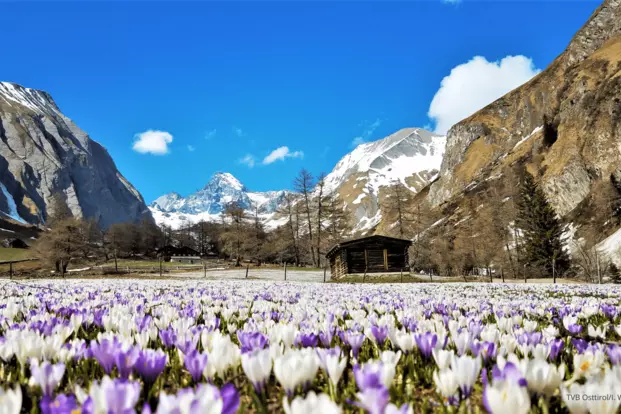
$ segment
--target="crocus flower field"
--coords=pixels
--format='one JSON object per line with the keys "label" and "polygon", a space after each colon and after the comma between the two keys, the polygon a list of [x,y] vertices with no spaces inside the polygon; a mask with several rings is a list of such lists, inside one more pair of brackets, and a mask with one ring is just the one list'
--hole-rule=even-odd
{"label": "crocus flower field", "polygon": [[612,286],[560,285],[446,284],[312,284],[248,281],[76,280],[55,282],[3,283],[0,306],[0,413],[246,413],[354,413],[468,412],[515,413],[537,412],[617,413],[621,404],[621,339],[620,289]]}

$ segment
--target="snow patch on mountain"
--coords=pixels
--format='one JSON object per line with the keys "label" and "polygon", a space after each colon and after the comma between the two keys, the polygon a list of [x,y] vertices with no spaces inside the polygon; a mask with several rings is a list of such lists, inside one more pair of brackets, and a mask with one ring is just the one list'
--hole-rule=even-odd
{"label": "snow patch on mountain", "polygon": [[0,189],[6,200],[8,208],[8,212],[0,212],[3,213],[12,219],[22,223],[26,224],[26,222],[19,214],[17,210],[17,206],[13,197],[8,190],[4,184],[0,183]]}

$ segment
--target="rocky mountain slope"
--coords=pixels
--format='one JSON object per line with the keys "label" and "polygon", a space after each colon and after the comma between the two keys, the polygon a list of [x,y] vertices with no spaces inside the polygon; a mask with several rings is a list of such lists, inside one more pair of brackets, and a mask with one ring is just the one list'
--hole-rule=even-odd
{"label": "rocky mountain slope", "polygon": [[401,182],[411,191],[416,193],[431,182],[439,172],[445,150],[446,138],[418,128],[406,128],[377,141],[361,144],[350,153],[344,156],[326,178],[326,194],[337,194],[343,200],[345,207],[351,210],[356,219],[356,230],[364,232],[372,229],[382,220],[380,206],[385,197],[386,188],[396,182]]}
{"label": "rocky mountain slope", "polygon": [[158,225],[167,225],[175,229],[179,228],[185,223],[196,223],[202,220],[209,221],[220,221],[224,210],[227,204],[235,202],[245,209],[249,215],[254,215],[258,208],[259,215],[267,228],[273,228],[281,223],[275,215],[279,207],[283,204],[287,191],[251,192],[236,178],[229,173],[217,172],[210,180],[205,187],[193,194],[183,197],[174,192],[159,197],[148,206]]}
{"label": "rocky mountain slope", "polygon": [[50,95],[43,91],[26,88],[12,83],[0,82],[0,220],[14,224],[44,224],[49,214],[48,205],[53,193],[61,193],[74,215],[81,217],[95,218],[103,228],[115,222],[136,221],[151,216],[140,194],[120,173],[106,150],[91,138],[60,111]]}
{"label": "rocky mountain slope", "polygon": [[[428,189],[427,201],[440,210],[478,187],[484,187],[492,180],[505,180],[506,169],[519,164],[526,167],[540,182],[556,211],[580,229],[590,226],[596,211],[603,206],[593,205],[593,200],[600,194],[618,198],[621,194],[621,34],[621,0],[606,0],[596,11],[570,42],[568,47],[547,69],[531,80],[451,128],[447,136],[446,154],[442,162],[439,177]],[[602,234],[614,231],[613,221],[603,221],[599,223]]]}

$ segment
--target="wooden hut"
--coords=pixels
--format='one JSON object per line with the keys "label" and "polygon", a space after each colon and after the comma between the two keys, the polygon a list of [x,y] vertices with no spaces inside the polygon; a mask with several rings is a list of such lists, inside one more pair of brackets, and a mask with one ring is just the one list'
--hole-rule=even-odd
{"label": "wooden hut", "polygon": [[337,279],[349,274],[380,273],[400,272],[402,270],[408,269],[408,249],[412,244],[411,240],[402,239],[378,235],[374,235],[340,243],[336,245],[326,254],[326,258],[329,260],[332,278]]}

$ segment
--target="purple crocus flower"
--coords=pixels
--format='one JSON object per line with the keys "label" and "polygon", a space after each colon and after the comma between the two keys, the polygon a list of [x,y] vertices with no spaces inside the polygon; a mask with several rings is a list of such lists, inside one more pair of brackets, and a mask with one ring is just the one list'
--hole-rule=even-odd
{"label": "purple crocus flower", "polygon": [[619,365],[621,362],[621,346],[614,344],[609,344],[607,348],[606,347],[606,352],[610,360],[613,365]]}
{"label": "purple crocus flower", "polygon": [[333,336],[331,331],[327,330],[326,332],[320,331],[318,335],[321,343],[323,347],[328,348],[331,346],[332,338]]}
{"label": "purple crocus flower", "polygon": [[553,339],[549,344],[549,359],[552,361],[556,360],[561,351],[563,350],[564,346],[564,341],[561,339]]}
{"label": "purple crocus flower", "polygon": [[197,382],[201,379],[204,370],[207,364],[208,357],[207,354],[202,354],[196,350],[194,350],[185,355],[184,361],[184,365],[191,375],[194,381]]}
{"label": "purple crocus flower", "polygon": [[178,338],[176,343],[176,347],[185,355],[190,353],[195,350],[196,350],[198,342],[199,336],[197,335],[187,335],[183,338]]}
{"label": "purple crocus flower", "polygon": [[223,404],[221,414],[232,414],[236,413],[239,407],[240,401],[240,397],[233,384],[227,383],[221,387],[220,391],[220,395],[223,401]]}
{"label": "purple crocus flower", "polygon": [[123,379],[128,379],[130,374],[131,374],[138,359],[140,354],[140,349],[137,347],[130,347],[124,350],[119,349],[114,358],[115,364],[119,373],[119,376]]}
{"label": "purple crocus flower", "polygon": [[482,357],[483,361],[488,361],[496,357],[497,351],[498,350],[496,344],[493,342],[488,342],[486,341],[478,344],[480,345],[479,350],[479,351],[476,355]]}
{"label": "purple crocus flower", "polygon": [[437,335],[431,332],[427,332],[423,334],[419,334],[413,335],[418,348],[424,358],[428,359],[432,356],[432,352],[436,345],[437,341]]}
{"label": "purple crocus flower", "polygon": [[581,325],[576,324],[572,324],[568,326],[567,329],[571,335],[575,336],[581,333],[581,332],[583,328]]}
{"label": "purple crocus flower", "polygon": [[612,320],[616,317],[617,313],[617,309],[615,306],[606,304],[601,304],[600,307],[605,316]]}
{"label": "purple crocus flower", "polygon": [[153,383],[165,368],[168,358],[166,354],[161,350],[146,349],[141,351],[137,362],[136,363],[135,368],[138,373],[146,382]]}
{"label": "purple crocus flower", "polygon": [[166,348],[170,348],[174,346],[177,340],[177,336],[173,329],[171,328],[167,328],[169,329],[159,331],[159,336],[163,344]]}
{"label": "purple crocus flower", "polygon": [[251,352],[258,349],[264,349],[268,344],[268,340],[266,336],[259,332],[238,331],[237,334],[238,339],[241,345],[241,352],[244,353]]}
{"label": "purple crocus flower", "polygon": [[384,414],[387,406],[388,406],[390,397],[387,389],[383,387],[379,388],[367,388],[356,394],[358,401],[351,402],[355,405],[365,410],[369,414]]}
{"label": "purple crocus flower", "polygon": [[106,374],[110,374],[115,364],[115,357],[120,347],[120,344],[116,338],[113,339],[115,340],[103,339],[99,342],[93,340],[90,344],[90,350],[92,357],[96,359],[102,367]]}
{"label": "purple crocus flower", "polygon": [[388,335],[388,329],[386,326],[382,326],[372,325],[371,330],[372,334],[376,341],[379,346],[383,346],[384,343]]}
{"label": "purple crocus flower", "polygon": [[536,345],[540,343],[542,339],[542,333],[540,332],[524,332],[518,336],[517,339],[520,344],[526,344],[530,346],[532,346]]}
{"label": "purple crocus flower", "polygon": [[522,386],[526,386],[527,382],[518,368],[511,362],[507,362],[502,370],[499,369],[497,365],[495,365],[492,371],[492,377],[493,381],[509,381],[518,385]]}
{"label": "purple crocus flower", "polygon": [[382,362],[375,364],[365,364],[361,366],[356,364],[353,369],[354,373],[354,377],[357,385],[360,390],[365,390],[371,388],[386,388],[382,380]]}
{"label": "purple crocus flower", "polygon": [[317,346],[319,338],[316,334],[312,333],[301,333],[297,336],[296,341],[295,340],[296,345],[300,345],[304,348],[309,347],[315,348]]}
{"label": "purple crocus flower", "polygon": [[49,396],[44,396],[41,400],[39,406],[42,414],[65,414],[74,412],[78,407],[75,397],[72,395],[59,394],[54,400]]}
{"label": "purple crocus flower", "polygon": [[351,347],[354,357],[356,359],[364,341],[364,335],[361,333],[349,330],[344,333],[345,342]]}
{"label": "purple crocus flower", "polygon": [[55,389],[63,378],[65,371],[65,367],[64,363],[52,364],[46,361],[41,363],[35,360],[31,365],[31,380],[41,388],[44,396],[49,396],[53,395]]}
{"label": "purple crocus flower", "polygon": [[571,341],[572,344],[578,353],[581,354],[585,352],[589,345],[588,342],[582,339],[578,338],[572,338]]}

